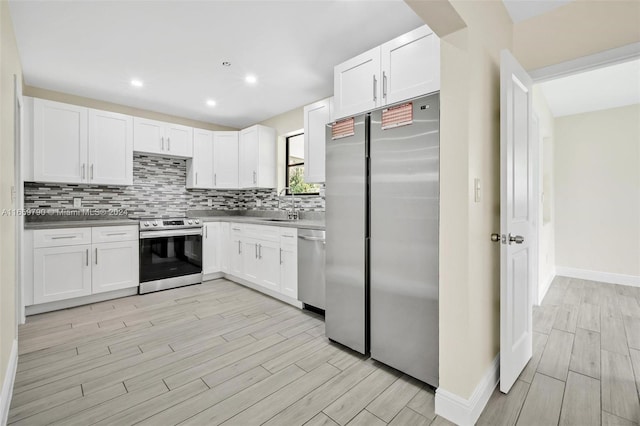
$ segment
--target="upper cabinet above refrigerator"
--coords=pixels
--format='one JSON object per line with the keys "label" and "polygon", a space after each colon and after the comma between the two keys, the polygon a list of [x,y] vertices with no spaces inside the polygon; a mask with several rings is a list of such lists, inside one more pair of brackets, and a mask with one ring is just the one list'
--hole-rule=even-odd
{"label": "upper cabinet above refrigerator", "polygon": [[401,101],[417,97],[440,90],[440,40],[429,27],[425,25],[334,67],[334,120],[358,114]]}

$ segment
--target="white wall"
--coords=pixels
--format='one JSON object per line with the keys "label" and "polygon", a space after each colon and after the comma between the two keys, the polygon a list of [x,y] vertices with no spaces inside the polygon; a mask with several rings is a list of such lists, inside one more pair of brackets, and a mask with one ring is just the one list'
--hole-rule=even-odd
{"label": "white wall", "polygon": [[598,273],[617,274],[619,279],[635,281],[640,286],[640,104],[556,118],[555,123],[555,207],[556,229],[556,262],[559,274],[576,275],[576,271],[594,271]]}
{"label": "white wall", "polygon": [[554,221],[553,164],[554,128],[554,118],[549,108],[543,92],[539,86],[533,86],[533,108],[538,119],[539,131],[539,186],[542,196],[539,200],[538,235],[539,240],[538,251],[538,303],[541,302],[555,274],[555,240]]}

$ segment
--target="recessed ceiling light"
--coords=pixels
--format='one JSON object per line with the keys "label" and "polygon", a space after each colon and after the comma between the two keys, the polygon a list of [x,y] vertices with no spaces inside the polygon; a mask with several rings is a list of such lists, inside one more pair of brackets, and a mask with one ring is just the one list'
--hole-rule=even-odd
{"label": "recessed ceiling light", "polygon": [[132,86],[137,87],[143,87],[144,84],[143,81],[136,79],[132,79],[130,83]]}
{"label": "recessed ceiling light", "polygon": [[231,63],[227,61],[223,61],[225,62],[222,62],[222,66],[226,67],[230,67],[231,65]]}
{"label": "recessed ceiling light", "polygon": [[216,101],[210,99],[206,101],[206,105],[210,107],[212,107],[216,106]]}
{"label": "recessed ceiling light", "polygon": [[248,75],[245,77],[245,81],[250,84],[254,84],[257,83],[257,79],[256,76],[252,75]]}

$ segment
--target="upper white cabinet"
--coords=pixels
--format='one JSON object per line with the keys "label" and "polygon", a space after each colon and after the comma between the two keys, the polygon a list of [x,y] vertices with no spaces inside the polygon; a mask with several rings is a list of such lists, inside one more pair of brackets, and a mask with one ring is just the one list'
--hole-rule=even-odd
{"label": "upper white cabinet", "polygon": [[187,160],[187,175],[186,188],[214,188],[213,153],[214,155],[214,137],[212,131],[200,129],[194,129],[193,138],[193,158]]}
{"label": "upper white cabinet", "polygon": [[89,114],[88,160],[89,168],[88,176],[91,183],[95,183],[115,185],[133,185],[133,120],[131,116],[116,113],[90,109]]}
{"label": "upper white cabinet", "polygon": [[33,99],[33,179],[40,182],[104,184],[109,185],[131,185],[133,181],[133,127],[132,118],[126,115],[102,111],[40,99]]}
{"label": "upper white cabinet", "polygon": [[143,153],[175,157],[188,158],[192,157],[193,153],[193,128],[185,126],[137,117],[134,117],[134,151]]}
{"label": "upper white cabinet", "polygon": [[87,144],[88,112],[87,108],[40,99],[34,99],[33,138],[34,180],[44,182],[75,183],[85,183],[87,179]]}
{"label": "upper white cabinet", "polygon": [[237,189],[239,185],[239,133],[235,131],[217,131],[213,133],[213,188],[224,189]]}
{"label": "upper white cabinet", "polygon": [[434,92],[440,89],[440,40],[429,27],[423,26],[411,32],[386,43],[381,46],[382,88],[382,105],[395,103],[421,95]]}
{"label": "upper white cabinet", "polygon": [[376,47],[345,62],[334,67],[334,80],[335,112],[336,118],[339,118],[374,109],[380,105],[380,47]]}
{"label": "upper white cabinet", "polygon": [[440,40],[428,26],[423,26],[334,67],[334,118],[338,119],[368,111],[383,106],[430,93],[440,89]]}
{"label": "upper white cabinet", "polygon": [[275,129],[260,125],[256,125],[240,131],[239,136],[239,188],[276,188],[277,184],[276,169],[276,136]]}
{"label": "upper white cabinet", "polygon": [[305,182],[312,183],[323,183],[325,180],[325,140],[326,124],[332,121],[333,98],[328,98],[304,107],[304,157],[305,165],[304,169],[305,177]]}

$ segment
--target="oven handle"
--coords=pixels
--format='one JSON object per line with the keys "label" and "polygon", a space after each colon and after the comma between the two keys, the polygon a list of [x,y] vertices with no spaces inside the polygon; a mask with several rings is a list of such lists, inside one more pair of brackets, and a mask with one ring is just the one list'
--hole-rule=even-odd
{"label": "oven handle", "polygon": [[156,231],[140,232],[140,239],[160,238],[164,237],[183,236],[202,235],[202,231],[201,227],[196,229],[186,229],[176,230]]}

